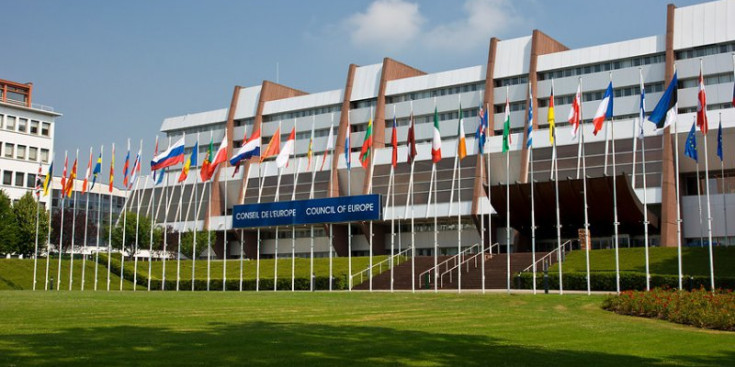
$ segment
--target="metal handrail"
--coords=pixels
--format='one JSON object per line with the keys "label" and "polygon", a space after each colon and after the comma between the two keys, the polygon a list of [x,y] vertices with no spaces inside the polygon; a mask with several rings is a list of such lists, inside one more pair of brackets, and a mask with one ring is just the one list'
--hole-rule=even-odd
{"label": "metal handrail", "polygon": [[447,270],[440,275],[440,287],[443,287],[443,279],[444,275],[448,273],[450,277],[450,282],[452,282],[452,275],[454,270],[461,267],[462,265],[467,264],[467,273],[469,270],[469,262],[473,260],[475,261],[475,268],[477,268],[477,257],[484,254],[485,252],[489,252],[492,258],[493,253],[492,252],[492,248],[499,245],[499,243],[495,243],[490,246],[485,250],[477,253],[468,258],[451,268]]}
{"label": "metal handrail", "polygon": [[[350,277],[350,284],[355,284],[352,283],[352,279],[360,274],[360,283],[362,283],[364,279],[363,278],[363,274],[369,272],[372,268],[379,267],[379,271],[377,274],[382,273],[382,264],[388,262],[393,258],[403,256],[408,257],[407,253],[411,250],[411,247],[408,248],[379,262],[372,265],[372,267],[369,266],[363,270],[353,274]],[[400,260],[392,265],[394,266],[400,264]]]}
{"label": "metal handrail", "polygon": [[[557,249],[551,251],[540,259],[533,263],[529,266],[521,271],[522,272],[526,272],[532,270],[534,266],[540,263],[542,263],[552,256],[555,252],[557,252],[562,248],[566,248],[567,244],[569,244],[571,249],[572,240],[568,240],[564,242],[564,243],[557,247]],[[566,249],[565,252],[566,254]]]}
{"label": "metal handrail", "polygon": [[[419,274],[419,288],[421,288],[424,275],[429,274],[433,271],[438,271],[443,265],[448,269],[449,265],[448,264],[453,261],[457,262],[456,261],[457,258],[466,252],[470,251],[475,248],[479,246],[479,244],[475,244],[457,254],[445,260],[433,267]],[[431,277],[429,277],[429,282],[426,284],[431,284]]]}

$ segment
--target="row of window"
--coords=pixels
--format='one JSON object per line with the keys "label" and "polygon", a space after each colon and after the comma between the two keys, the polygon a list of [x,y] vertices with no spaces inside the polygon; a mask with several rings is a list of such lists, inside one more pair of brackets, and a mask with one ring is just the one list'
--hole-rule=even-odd
{"label": "row of window", "polygon": [[4,115],[0,114],[0,127],[8,130],[27,134],[44,136],[46,137],[50,136],[50,132],[51,124],[48,122],[44,122],[36,120],[30,120],[26,118],[8,115]]}
{"label": "row of window", "polygon": [[49,150],[44,148],[30,147],[25,145],[9,143],[2,144],[0,141],[0,148],[5,147],[1,153],[0,151],[0,156],[11,159],[27,160],[35,162],[38,162],[40,157],[40,162],[45,163],[49,163]]}
{"label": "row of window", "polygon": [[528,75],[518,75],[520,76],[506,77],[508,78],[496,79],[494,82],[494,86],[497,87],[501,87],[522,84],[527,84],[528,82]]}
{"label": "row of window", "polygon": [[571,68],[561,69],[538,73],[539,80],[557,79],[567,77],[583,75],[593,73],[620,69],[652,64],[663,63],[665,62],[665,53],[658,54],[604,62]]}
{"label": "row of window", "polygon": [[483,90],[485,89],[485,83],[483,81],[474,83],[441,88],[415,92],[392,96],[386,96],[386,103],[389,104],[407,101],[411,101],[436,97]]}
{"label": "row of window", "polygon": [[[634,85],[635,86],[622,87],[613,89],[614,98],[639,95],[640,93],[640,86]],[[602,100],[605,90],[601,90],[582,93],[582,101],[586,102]],[[663,92],[665,88],[664,82],[648,83],[645,86],[646,93],[650,93]],[[555,96],[554,101],[555,105],[572,104],[575,94],[570,94],[568,95]],[[548,107],[549,102],[549,98],[540,98],[538,102],[540,107]]]}
{"label": "row of window", "polygon": [[685,50],[675,51],[675,58],[678,60],[696,58],[712,55],[718,54],[729,53],[735,52],[735,42],[728,43],[715,45],[703,46]]}
{"label": "row of window", "polygon": [[8,186],[24,187],[31,188],[35,188],[36,184],[36,174],[34,173],[15,172],[7,170],[4,170],[2,176],[2,184]]}
{"label": "row of window", "polygon": [[334,105],[314,108],[305,110],[285,112],[271,115],[263,115],[263,122],[267,122],[287,120],[302,117],[325,114],[330,113],[337,112],[341,112],[341,104],[336,104]]}
{"label": "row of window", "polygon": [[[722,73],[718,74],[708,75],[704,76],[704,82],[705,86],[719,84],[729,83],[733,81],[733,77],[732,73]],[[678,89],[698,87],[699,83],[699,76],[691,78],[683,79],[678,80]]]}

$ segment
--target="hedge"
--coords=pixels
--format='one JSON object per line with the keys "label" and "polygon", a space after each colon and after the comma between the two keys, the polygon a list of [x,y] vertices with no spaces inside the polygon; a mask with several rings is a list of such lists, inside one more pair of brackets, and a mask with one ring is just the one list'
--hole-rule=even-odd
{"label": "hedge", "polygon": [[[612,272],[592,272],[590,280],[591,289],[597,291],[616,291],[616,274]],[[646,273],[630,272],[620,272],[620,284],[621,290],[646,290]],[[587,290],[586,273],[574,272],[564,272],[563,277],[563,289],[568,290]],[[652,274],[650,280],[650,287],[674,288],[678,288],[678,275],[666,275]],[[710,289],[710,278],[706,276],[689,276],[685,275],[683,281],[683,287],[688,290],[703,288]],[[514,286],[521,289],[532,289],[533,273],[522,273],[515,276]],[[726,289],[735,289],[735,277],[715,277],[715,288]],[[559,289],[558,273],[549,273],[549,289]],[[544,289],[543,273],[537,273],[537,289]]]}

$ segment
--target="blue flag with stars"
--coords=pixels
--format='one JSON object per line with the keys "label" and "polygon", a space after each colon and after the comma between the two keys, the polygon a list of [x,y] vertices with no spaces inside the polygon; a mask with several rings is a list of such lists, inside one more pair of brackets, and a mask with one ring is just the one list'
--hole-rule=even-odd
{"label": "blue flag with stars", "polygon": [[720,120],[718,128],[717,143],[718,143],[717,148],[717,155],[720,159],[722,163],[723,160],[723,155],[722,136],[722,125]]}
{"label": "blue flag with stars", "polygon": [[697,151],[695,131],[696,123],[693,123],[692,127],[687,137],[685,145],[685,150],[684,152],[686,156],[692,159],[698,163],[698,156]]}

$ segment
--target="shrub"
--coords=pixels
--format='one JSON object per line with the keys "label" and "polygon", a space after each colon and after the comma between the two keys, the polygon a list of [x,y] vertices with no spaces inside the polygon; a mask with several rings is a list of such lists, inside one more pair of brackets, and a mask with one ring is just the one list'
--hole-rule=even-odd
{"label": "shrub", "polygon": [[[590,284],[593,291],[616,291],[616,277],[614,272],[592,272]],[[629,272],[620,272],[620,282],[621,290],[646,290],[645,273]],[[586,273],[574,272],[564,272],[563,277],[563,286],[565,290],[587,290]],[[665,275],[651,274],[651,287],[678,288],[678,275]],[[685,276],[683,285],[685,289],[709,288],[710,278],[706,276]],[[523,273],[516,277],[516,284],[520,284],[520,289],[532,289],[532,273]],[[729,289],[735,289],[735,277],[716,277],[715,283],[718,288]],[[549,273],[549,289],[558,289],[558,273]],[[543,273],[537,273],[537,288],[543,288]]]}
{"label": "shrub", "polygon": [[633,291],[625,291],[618,295],[607,297],[603,303],[603,309],[615,312],[619,314],[662,319],[677,323],[691,325],[702,328],[735,331],[735,293],[729,290],[717,290],[713,293],[702,288],[690,292],[657,288],[647,292]]}

